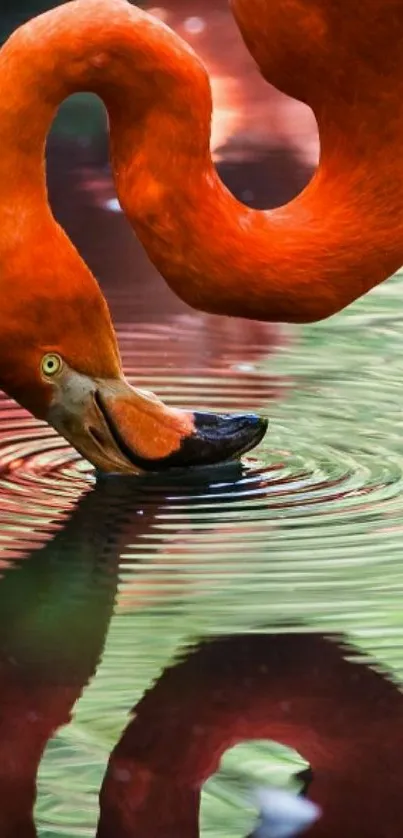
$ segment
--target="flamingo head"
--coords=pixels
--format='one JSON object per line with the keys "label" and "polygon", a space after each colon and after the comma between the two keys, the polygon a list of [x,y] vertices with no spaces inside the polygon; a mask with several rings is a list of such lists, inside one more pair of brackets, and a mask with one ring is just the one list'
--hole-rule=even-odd
{"label": "flamingo head", "polygon": [[137,473],[215,464],[238,457],[258,444],[266,432],[267,421],[253,414],[221,415],[181,410],[167,406],[152,393],[132,387],[123,374],[117,342],[107,305],[96,282],[77,287],[66,283],[57,291],[46,288],[46,283],[42,281],[39,287],[28,288],[26,282],[19,292],[18,283],[12,286],[3,306],[3,328],[0,337],[0,387],[38,418],[47,421],[87,459],[102,472]]}

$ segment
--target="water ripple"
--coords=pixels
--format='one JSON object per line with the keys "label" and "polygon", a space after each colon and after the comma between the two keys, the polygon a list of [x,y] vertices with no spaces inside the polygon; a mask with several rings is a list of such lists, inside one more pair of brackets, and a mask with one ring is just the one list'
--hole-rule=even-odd
{"label": "water ripple", "polygon": [[[315,365],[309,343],[283,344],[270,361],[270,346],[240,339],[240,333],[225,337],[216,334],[216,318],[212,318],[200,341],[195,341],[196,317],[178,317],[174,330],[172,324],[120,326],[118,331],[126,373],[134,385],[153,389],[170,403],[193,409],[226,410],[254,409],[267,411],[271,417],[270,433],[257,451],[245,459],[242,477],[218,482],[214,470],[202,479],[199,491],[196,478],[189,496],[189,486],[175,488],[174,476],[168,489],[161,478],[143,483],[142,490],[145,504],[164,498],[164,507],[152,537],[163,540],[173,528],[176,534],[191,521],[194,547],[216,551],[227,532],[227,546],[235,556],[247,546],[270,543],[271,553],[277,545],[299,541],[299,562],[304,549],[314,550],[318,559],[336,534],[343,539],[343,556],[355,551],[357,561],[364,542],[371,538],[372,552],[376,549],[376,538],[388,533],[388,557],[398,545],[401,530],[403,458],[400,443],[396,370],[372,355],[368,359],[377,369],[363,368],[361,376],[350,381],[340,363],[347,335],[333,335],[333,353],[318,351]],[[88,491],[96,480],[91,467],[46,425],[37,422],[4,396],[0,402],[0,522],[10,525],[6,538],[18,540],[17,523],[24,498],[26,520],[43,515],[43,525],[76,502],[83,491]],[[383,338],[395,344],[400,340],[400,331],[382,321],[380,327]],[[336,351],[339,382],[327,368]],[[368,395],[373,403],[383,408],[372,422],[374,407],[368,407]],[[220,346],[220,353],[211,350],[213,345]],[[347,349],[352,340],[348,329]],[[293,384],[289,371],[294,367]]]}
{"label": "water ripple", "polygon": [[[221,330],[217,319],[186,315],[151,324],[121,324],[118,330],[125,370],[133,385],[153,389],[168,402],[195,410],[260,410],[270,416],[270,429],[263,443],[240,464],[192,472],[135,478],[96,477],[92,468],[46,425],[39,423],[5,397],[0,400],[0,558],[2,568],[29,556],[19,567],[35,579],[35,596],[56,612],[60,598],[78,609],[83,637],[88,628],[79,608],[96,596],[96,585],[110,586],[108,604],[116,597],[115,610],[98,674],[76,706],[73,722],[57,734],[42,765],[38,815],[40,823],[57,834],[94,834],[96,795],[108,755],[126,721],[125,715],[178,649],[193,637],[225,632],[254,631],[281,622],[348,632],[366,650],[403,679],[401,596],[402,587],[403,459],[401,401],[403,346],[396,310],[402,280],[398,278],[329,323],[294,331],[232,324]],[[54,648],[50,639],[50,661],[72,659],[73,652],[63,650],[63,622]],[[103,569],[98,584],[95,568],[100,561]],[[71,789],[77,805],[71,812]]]}

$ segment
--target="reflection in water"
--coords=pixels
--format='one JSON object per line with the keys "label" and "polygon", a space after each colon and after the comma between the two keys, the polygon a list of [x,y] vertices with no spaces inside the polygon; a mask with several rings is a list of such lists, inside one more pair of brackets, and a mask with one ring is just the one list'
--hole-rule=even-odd
{"label": "reflection in water", "polygon": [[[213,486],[207,469],[204,478],[195,481],[183,475],[178,482],[160,484],[156,477],[146,481],[103,478],[92,491],[84,494],[56,535],[40,548],[29,551],[28,545],[0,582],[0,833],[3,838],[30,838],[36,834],[32,814],[36,791],[36,775],[45,746],[57,729],[70,721],[71,712],[84,687],[94,673],[102,653],[117,590],[119,558],[128,545],[146,536],[169,503],[171,492],[186,492],[189,503],[193,493],[197,504],[203,484],[206,498],[212,492],[213,502],[219,503],[220,487]],[[216,480],[232,478],[234,500],[242,477],[242,467],[234,465],[214,473]],[[146,485],[154,488],[145,505],[143,490]]]}
{"label": "reflection in water", "polygon": [[117,556],[104,548],[111,534],[110,528],[119,512],[119,506],[110,505],[103,519],[99,513],[105,510],[105,500],[96,491],[83,498],[62,530],[44,546],[21,559],[0,581],[0,742],[0,835],[5,838],[30,838],[35,835],[32,812],[36,794],[36,775],[45,745],[58,727],[69,722],[72,708],[95,669],[101,654],[112,612],[117,582]]}
{"label": "reflection in water", "polygon": [[[243,740],[271,738],[297,749],[311,764],[314,778],[308,792],[324,811],[321,821],[311,829],[313,836],[398,837],[402,814],[399,763],[403,725],[403,698],[396,687],[379,674],[357,662],[346,661],[337,640],[309,634],[252,634],[217,638],[203,642],[168,669],[138,703],[133,718],[113,752],[102,789],[99,838],[197,836],[201,785],[217,768],[224,750]],[[233,503],[243,488],[242,468],[234,466],[199,479],[158,483],[157,479],[138,481],[107,478],[82,497],[65,524],[47,544],[21,559],[0,581],[1,762],[0,781],[0,834],[6,838],[32,838],[36,835],[32,817],[38,765],[47,742],[59,726],[65,725],[78,698],[96,669],[106,637],[118,583],[118,558],[132,545],[144,539],[171,504],[173,495],[186,497],[188,508],[200,506],[202,498],[218,508],[231,480]]]}
{"label": "reflection in water", "polygon": [[268,788],[259,790],[257,797],[260,808],[258,821],[254,830],[248,838],[290,838],[304,831],[322,815],[318,806],[305,797],[304,793],[296,795],[284,790]]}
{"label": "reflection in water", "polygon": [[137,834],[153,838],[196,838],[200,832],[198,824],[201,786],[218,765],[224,751],[239,742],[250,739],[273,739],[297,749],[310,763],[314,775],[308,794],[321,808],[323,816],[308,832],[314,836],[353,838],[396,838],[400,835],[403,812],[401,789],[400,751],[403,744],[403,697],[398,689],[381,675],[359,662],[346,659],[337,639],[328,639],[319,634],[256,634],[220,638],[204,642],[167,670],[135,707],[133,717],[112,754],[102,790],[98,838],[128,838]]}
{"label": "reflection in water", "polygon": [[0,790],[0,834],[12,838],[29,838],[36,835],[32,817],[37,769],[45,746],[58,727],[69,722],[72,710],[85,685],[93,674],[101,655],[112,612],[118,581],[118,559],[131,546],[150,534],[156,522],[171,505],[173,497],[186,499],[189,510],[210,501],[211,507],[220,506],[223,495],[228,505],[244,494],[242,466],[231,465],[225,469],[168,479],[162,484],[157,477],[144,480],[101,479],[93,490],[84,494],[54,538],[29,554],[22,555],[0,582],[0,621],[1,625],[0,660],[1,677],[2,779]]}
{"label": "reflection in water", "polygon": [[268,788],[259,790],[256,796],[259,804],[259,817],[253,832],[247,838],[291,838],[307,830],[309,826],[321,817],[321,811],[315,803],[307,799],[303,791],[298,795],[279,789]]}

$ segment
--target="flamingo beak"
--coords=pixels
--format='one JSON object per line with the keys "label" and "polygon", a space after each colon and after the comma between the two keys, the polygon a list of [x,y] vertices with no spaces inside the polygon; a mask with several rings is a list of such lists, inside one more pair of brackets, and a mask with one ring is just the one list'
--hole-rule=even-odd
{"label": "flamingo beak", "polygon": [[222,415],[184,411],[168,407],[151,393],[133,388],[125,379],[94,380],[68,369],[57,385],[47,420],[87,459],[103,472],[137,473],[165,471],[169,469],[211,465],[237,458],[257,445],[266,433],[268,421],[254,414]]}

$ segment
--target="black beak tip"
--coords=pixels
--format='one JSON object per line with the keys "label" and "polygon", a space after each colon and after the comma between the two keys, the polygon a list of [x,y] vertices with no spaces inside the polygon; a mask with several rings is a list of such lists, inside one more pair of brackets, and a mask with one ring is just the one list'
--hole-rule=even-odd
{"label": "black beak tip", "polygon": [[193,439],[197,458],[200,464],[211,464],[221,462],[233,458],[238,457],[247,452],[259,444],[265,435],[268,428],[268,419],[254,414],[229,414],[225,415],[202,413],[195,412],[194,417],[194,423],[195,431]]}
{"label": "black beak tip", "polygon": [[243,449],[243,444],[248,445],[247,451],[256,446],[262,440],[266,433],[268,428],[268,419],[254,414],[235,414],[230,417],[230,421],[228,427],[229,434],[228,438],[228,442],[231,447],[232,438],[235,443],[238,436]]}
{"label": "black beak tip", "polygon": [[218,434],[224,438],[226,436],[230,437],[235,433],[243,432],[260,433],[264,435],[268,427],[268,419],[259,415],[253,413],[249,414],[219,414],[195,412],[193,415],[196,432],[203,434],[210,433],[213,435]]}
{"label": "black beak tip", "polygon": [[232,417],[235,421],[239,421],[240,427],[244,426],[245,430],[250,429],[251,432],[255,433],[260,435],[261,440],[267,432],[269,422],[267,418],[254,414],[240,414]]}

